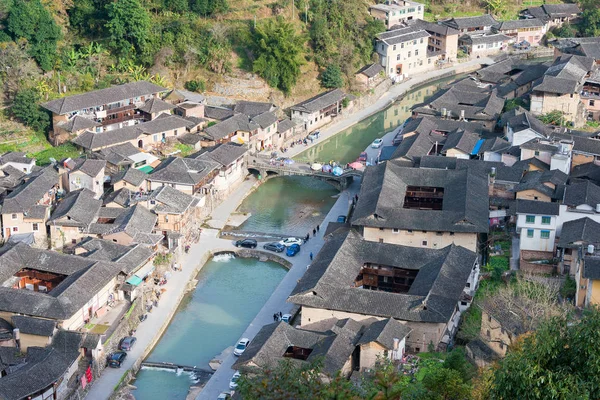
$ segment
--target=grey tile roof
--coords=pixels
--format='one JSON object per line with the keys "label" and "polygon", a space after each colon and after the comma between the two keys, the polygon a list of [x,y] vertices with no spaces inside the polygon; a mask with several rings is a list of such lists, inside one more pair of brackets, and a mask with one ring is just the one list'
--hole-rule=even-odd
{"label": "grey tile roof", "polygon": [[205,134],[210,138],[214,140],[220,140],[238,131],[252,132],[258,129],[259,125],[253,121],[245,114],[236,114],[231,117],[205,129]]}
{"label": "grey tile roof", "polygon": [[136,195],[126,188],[122,188],[112,192],[105,196],[103,200],[103,206],[113,202],[125,208],[129,206],[133,197]]}
{"label": "grey tile roof", "polygon": [[504,106],[504,100],[498,96],[495,89],[490,92],[485,92],[480,89],[467,88],[466,86],[452,86],[447,90],[442,92],[425,106],[415,106],[414,112],[438,116],[442,116],[444,108],[449,118],[459,118],[462,110],[464,112],[464,117],[469,120],[493,121],[497,120],[501,113]]}
{"label": "grey tile roof", "polygon": [[0,170],[0,187],[5,188],[13,188],[18,185],[21,184],[26,176],[26,173],[23,172],[10,165],[8,165],[1,169]]}
{"label": "grey tile roof", "polygon": [[241,113],[253,118],[261,114],[273,111],[277,108],[274,104],[265,102],[239,101],[235,104],[233,112],[236,113]]}
{"label": "grey tile roof", "polygon": [[47,102],[42,104],[43,107],[57,114],[65,114],[84,109],[101,106],[125,100],[161,92],[167,89],[146,81],[138,81],[103,89],[97,90],[78,95],[69,96]]}
{"label": "grey tile roof", "polygon": [[335,89],[317,95],[311,98],[290,107],[291,110],[296,111],[307,113],[313,113],[321,110],[338,102],[342,100],[346,97],[345,93],[339,89]]}
{"label": "grey tile roof", "polygon": [[593,68],[594,62],[593,58],[571,55],[564,55],[554,60],[556,61],[552,64],[541,79],[535,82],[532,90],[542,92],[562,94],[574,93],[578,91],[582,84],[585,77]]}
{"label": "grey tile roof", "polygon": [[123,144],[144,135],[156,134],[175,129],[180,129],[185,130],[189,123],[187,120],[176,115],[161,115],[153,120],[135,125],[97,133],[87,131],[72,140],[73,143],[87,150],[98,150],[107,147]]}
{"label": "grey tile roof", "polygon": [[591,163],[582,164],[575,166],[571,172],[570,176],[571,178],[586,179],[592,180],[596,183],[600,183],[600,167],[593,162],[589,162]]}
{"label": "grey tile roof", "polygon": [[218,163],[222,166],[226,167],[233,163],[245,154],[248,150],[245,146],[229,142],[209,148],[207,148],[203,151],[197,153],[191,156],[191,158],[196,158],[196,159],[202,155],[205,155],[201,159],[205,158],[207,156],[211,159]]}
{"label": "grey tile roof", "polygon": [[[440,22],[434,23],[436,22],[430,22],[418,19],[406,22],[410,25],[414,25],[419,28],[424,29],[428,32],[433,34],[437,33],[446,36],[458,35],[459,31],[451,27]],[[391,28],[394,29],[394,27]]]}
{"label": "grey tile roof", "polygon": [[111,181],[113,185],[121,181],[124,181],[132,185],[137,186],[141,185],[144,181],[144,180],[148,179],[149,175],[138,169],[130,167],[121,171],[116,175],[112,177]]}
{"label": "grey tile roof", "polygon": [[588,279],[595,280],[600,280],[600,257],[594,256],[586,256],[584,259],[584,264],[583,277]]}
{"label": "grey tile roof", "polygon": [[493,27],[499,31],[506,31],[519,29],[524,28],[542,28],[545,24],[544,22],[536,18],[532,18],[528,19],[523,19],[502,21]]}
{"label": "grey tile roof", "polygon": [[407,26],[381,33],[377,34],[377,39],[389,45],[399,44],[404,42],[427,38],[431,35],[424,29],[418,26]]}
{"label": "grey tile roof", "polygon": [[185,135],[178,137],[178,139],[180,143],[193,146],[202,141],[202,137],[200,134],[196,133],[190,133]]}
{"label": "grey tile roof", "polygon": [[277,127],[277,132],[279,133],[283,133],[294,128],[297,124],[289,119],[290,118],[286,118],[278,122]]}
{"label": "grey tile roof", "polygon": [[516,199],[516,212],[519,214],[526,214],[549,215],[558,216],[559,214],[560,204],[558,203],[529,200]]}
{"label": "grey tile roof", "polygon": [[204,112],[204,116],[207,118],[222,121],[233,116],[234,112],[228,108],[209,106],[205,106]]}
{"label": "grey tile roof", "polygon": [[[287,301],[305,306],[415,322],[447,323],[452,316],[463,293],[468,279],[477,259],[476,254],[464,248],[452,245],[441,249],[427,249],[364,241],[357,232],[352,231],[335,233],[326,242],[291,294]],[[362,268],[368,263],[417,270],[417,275],[408,292],[402,294],[354,287],[354,283]]]}
{"label": "grey tile roof", "polygon": [[252,122],[253,122],[258,125],[263,129],[264,129],[276,123],[277,121],[277,117],[275,113],[269,111],[252,117]]}
{"label": "grey tile roof", "polygon": [[499,24],[490,14],[485,14],[485,15],[470,17],[453,18],[440,22],[451,27],[455,29],[464,29],[482,27],[489,27]]}
{"label": "grey tile roof", "polygon": [[478,142],[483,139],[477,134],[472,132],[461,130],[456,130],[449,133],[442,149],[442,154],[446,153],[448,150],[455,149],[459,150],[465,153],[470,155],[473,151]]}
{"label": "grey tile roof", "polygon": [[545,4],[541,6],[541,7],[547,15],[554,18],[559,17],[566,17],[571,16],[577,14],[581,12],[577,4],[571,3],[563,3],[561,4]]}
{"label": "grey tile roof", "polygon": [[378,74],[384,70],[384,69],[380,64],[376,63],[371,63],[373,64],[368,64],[366,65],[356,72],[356,74],[362,74],[370,78],[377,76]]}
{"label": "grey tile roof", "polygon": [[600,243],[600,224],[590,218],[586,217],[578,219],[564,222],[561,231],[560,237],[557,246],[562,248],[579,247],[579,245],[596,244]]}
{"label": "grey tile roof", "polygon": [[[489,206],[487,176],[467,169],[455,170],[447,170],[401,167],[393,160],[374,167],[368,167],[364,174],[358,203],[353,216],[352,223],[361,226],[437,231],[483,233],[488,231]],[[405,191],[408,186],[427,186],[444,188],[442,210],[403,209]]]}
{"label": "grey tile roof", "polygon": [[5,282],[11,278],[19,271],[24,268],[34,269],[39,271],[50,272],[67,276],[60,284],[47,293],[16,289],[4,286],[0,287],[0,310],[30,316],[62,320],[70,318],[94,297],[100,289],[107,285],[121,270],[123,266],[118,263],[99,262],[76,256],[62,254],[57,252],[32,248],[24,244],[20,243],[13,246],[4,246],[0,252],[0,281]]}
{"label": "grey tile roof", "polygon": [[435,132],[428,133],[422,132],[404,138],[392,155],[391,159],[404,159],[413,161],[417,157],[426,156],[430,154],[436,145],[436,144],[440,146],[444,144],[446,140],[446,136]]}
{"label": "grey tile roof", "polygon": [[127,274],[134,272],[145,264],[155,253],[152,248],[142,244],[136,244],[128,246],[118,244],[108,240],[94,238],[83,242],[78,246],[87,251],[80,256],[99,261],[108,261],[120,263],[123,267],[122,271]]}
{"label": "grey tile roof", "polygon": [[499,323],[503,329],[508,331],[515,335],[520,335],[528,331],[531,324],[531,316],[525,311],[525,305],[522,309],[513,303],[508,304],[501,296],[495,296],[492,298],[484,298],[480,303],[481,308],[494,318]]}
{"label": "grey tile roof", "polygon": [[220,167],[215,161],[203,159],[204,160],[196,159],[171,157],[162,161],[160,165],[148,176],[148,180],[157,182],[174,183],[186,185],[195,185],[199,183],[209,174]]}
{"label": "grey tile roof", "polygon": [[97,127],[102,125],[92,119],[77,115],[66,121],[59,124],[61,128],[68,132],[72,133],[77,132],[81,130],[90,129]]}
{"label": "grey tile roof", "polygon": [[549,171],[527,171],[519,183],[514,187],[513,192],[519,192],[529,190],[535,190],[549,197],[553,200],[561,200],[563,197],[568,176],[560,170],[553,170]]}
{"label": "grey tile roof", "polygon": [[24,183],[19,186],[4,199],[2,210],[2,214],[21,213],[36,213],[36,216],[39,216],[39,206],[35,205],[51,190],[58,184],[58,175],[52,167],[48,167],[35,173],[30,174],[30,176]]}
{"label": "grey tile roof", "polygon": [[510,143],[506,140],[498,137],[494,137],[496,138],[485,139],[479,150],[478,154],[482,154],[486,152],[504,153],[511,147]]}
{"label": "grey tile roof", "polygon": [[80,171],[93,178],[103,171],[106,166],[106,160],[86,159],[76,159],[76,167],[70,172]]}
{"label": "grey tile roof", "polygon": [[372,342],[376,342],[388,349],[394,349],[394,338],[401,339],[409,335],[412,329],[406,325],[401,323],[394,319],[390,318],[391,319],[385,319],[371,323],[365,330],[357,344],[367,344]]}
{"label": "grey tile roof", "polygon": [[26,153],[22,152],[8,152],[6,153],[1,155],[0,158],[0,165],[3,165],[9,162],[12,162],[28,164],[35,163],[35,159],[27,157]]}
{"label": "grey tile roof", "polygon": [[14,315],[10,318],[14,326],[19,329],[20,333],[24,334],[28,334],[48,337],[53,336],[54,331],[56,327],[56,321],[51,320],[25,316],[20,316]]}
{"label": "grey tile roof", "polygon": [[553,131],[543,123],[529,112],[530,111],[523,110],[523,112],[512,117],[507,117],[505,121],[510,127],[514,132],[519,132],[523,130],[530,129],[536,132],[545,137],[548,137]]}
{"label": "grey tile roof", "polygon": [[139,110],[150,114],[171,110],[176,106],[166,102],[161,99],[155,97],[151,97],[153,98],[147,100],[143,106],[139,108]]}
{"label": "grey tile roof", "polygon": [[144,242],[138,242],[135,237],[139,234],[151,234],[155,225],[157,218],[156,214],[139,205],[135,205],[127,209],[113,208],[100,208],[98,214],[98,218],[114,218],[114,222],[110,223],[103,223],[95,222],[90,225],[89,232],[93,234],[97,234],[105,236],[119,232],[124,232],[132,238],[137,243],[146,243],[146,237],[142,235],[138,238]]}
{"label": "grey tile roof", "polygon": [[195,198],[169,186],[162,186],[152,192],[149,198],[159,203],[154,209],[155,212],[159,214],[183,214],[192,206],[195,201]]}
{"label": "grey tile roof", "polygon": [[600,204],[600,187],[590,181],[586,181],[582,182],[577,182],[567,185],[565,190],[564,203],[569,206],[576,207],[582,205],[587,205],[595,209],[596,205]]}
{"label": "grey tile roof", "polygon": [[99,210],[102,205],[102,201],[94,199],[95,193],[86,188],[70,192],[65,198],[60,201],[48,220],[47,225],[54,225],[87,228],[95,219]]}

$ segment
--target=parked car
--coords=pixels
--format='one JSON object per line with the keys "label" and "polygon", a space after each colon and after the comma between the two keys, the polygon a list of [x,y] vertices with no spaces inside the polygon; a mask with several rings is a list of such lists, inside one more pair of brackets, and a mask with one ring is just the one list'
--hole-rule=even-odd
{"label": "parked car", "polygon": [[217,400],[226,400],[231,398],[231,393],[227,392],[222,392],[217,398]]}
{"label": "parked car", "polygon": [[379,138],[373,141],[371,145],[372,148],[380,148],[383,144],[383,139]]}
{"label": "parked car", "polygon": [[396,134],[392,141],[392,145],[394,146],[398,146],[403,140],[403,136],[402,132],[400,132]]}
{"label": "parked car", "polygon": [[300,245],[296,244],[291,244],[293,245],[288,246],[286,251],[286,255],[290,257],[292,257],[299,253],[301,248]]}
{"label": "parked car", "polygon": [[285,246],[277,242],[271,242],[273,243],[268,243],[263,246],[263,249],[276,252],[279,253],[283,252],[285,250]]}
{"label": "parked car", "polygon": [[241,356],[251,341],[247,338],[242,338],[236,345],[233,352],[235,356]]}
{"label": "parked car", "polygon": [[347,217],[344,215],[339,215],[337,218],[337,222],[340,223],[346,223]]}
{"label": "parked car", "polygon": [[366,152],[361,152],[359,156],[357,161],[362,162],[366,162],[368,158],[368,156]]}
{"label": "parked car", "polygon": [[241,247],[253,249],[257,247],[257,241],[254,239],[242,239],[244,240],[239,240],[235,242],[235,246],[237,247]]}
{"label": "parked car", "polygon": [[119,349],[123,351],[130,351],[133,347],[135,344],[137,339],[133,336],[129,336],[122,339],[119,345]]}
{"label": "parked car", "polygon": [[301,245],[303,244],[303,240],[295,237],[291,237],[289,238],[285,238],[278,243],[286,247],[290,246],[294,244]]}
{"label": "parked car", "polygon": [[241,375],[239,371],[236,371],[234,375],[232,377],[229,384],[229,388],[233,390],[234,390],[237,388],[238,384],[239,383],[237,383]]}
{"label": "parked car", "polygon": [[109,355],[108,360],[108,365],[113,368],[120,368],[127,356],[127,353],[123,351],[118,351]]}
{"label": "parked car", "polygon": [[288,323],[290,323],[292,319],[292,315],[290,314],[283,314],[281,318],[281,321]]}

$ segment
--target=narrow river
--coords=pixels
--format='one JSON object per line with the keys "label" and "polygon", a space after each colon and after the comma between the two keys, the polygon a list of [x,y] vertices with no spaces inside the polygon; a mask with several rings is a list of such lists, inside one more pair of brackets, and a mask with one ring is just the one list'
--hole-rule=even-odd
{"label": "narrow river", "polygon": [[[199,282],[196,289],[185,297],[169,327],[148,358],[152,361],[165,361],[206,368],[210,360],[228,347],[233,346],[287,272],[277,263],[223,256],[217,256],[203,267],[197,278]],[[246,231],[303,236],[321,223],[335,202],[338,192],[326,183],[307,177],[279,177],[268,180],[243,201],[237,211],[251,213],[250,218],[239,227]],[[402,100],[300,154],[297,158],[324,161],[334,160],[343,163],[351,162],[375,139],[396,128],[410,116],[410,108],[415,104],[422,102],[442,86],[455,79],[455,77],[438,81],[407,93]],[[188,375],[155,370],[141,370],[133,384],[137,389],[133,393],[138,400],[185,399],[192,381]]]}
{"label": "narrow river", "polygon": [[[256,259],[235,258],[228,255],[218,255],[208,262],[202,269],[197,277],[198,281],[197,289],[185,296],[176,314],[162,338],[147,359],[160,362],[165,361],[185,365],[208,368],[208,362],[226,348],[235,344],[239,337],[264,304],[286,273],[286,269],[275,262],[260,262]],[[141,370],[133,384],[138,389],[133,392],[137,399],[185,399],[192,382],[189,375],[156,370]]]}
{"label": "narrow river", "polygon": [[382,111],[378,112],[367,118],[316,145],[294,157],[294,160],[326,163],[332,160],[344,164],[355,161],[360,152],[369,146],[376,138],[380,138],[400,125],[411,116],[411,109],[413,105],[424,102],[442,87],[464,76],[464,74],[452,77],[438,80],[409,92],[399,101]]}

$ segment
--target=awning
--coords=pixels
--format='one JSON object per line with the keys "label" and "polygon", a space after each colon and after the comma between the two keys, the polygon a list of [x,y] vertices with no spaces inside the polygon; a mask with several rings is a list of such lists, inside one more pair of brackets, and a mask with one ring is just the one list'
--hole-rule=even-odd
{"label": "awning", "polygon": [[143,282],[142,278],[138,278],[140,277],[134,275],[128,279],[127,279],[126,283],[127,283],[133,286],[137,286],[141,284]]}
{"label": "awning", "polygon": [[147,263],[147,264],[134,273],[134,275],[142,279],[143,279],[154,271],[155,267],[152,263]]}

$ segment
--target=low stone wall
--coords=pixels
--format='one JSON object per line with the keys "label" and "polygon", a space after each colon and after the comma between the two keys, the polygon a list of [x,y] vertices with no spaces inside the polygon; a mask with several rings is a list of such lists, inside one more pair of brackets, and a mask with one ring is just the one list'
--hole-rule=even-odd
{"label": "low stone wall", "polygon": [[272,261],[282,265],[289,270],[293,265],[292,263],[282,257],[270,252],[265,252],[253,249],[240,249],[235,252],[239,257],[246,258],[256,258],[262,262],[268,261]]}
{"label": "low stone wall", "polygon": [[520,269],[522,272],[536,274],[554,274],[556,271],[556,265],[552,264],[540,264],[530,262],[533,260],[549,260],[549,261],[553,259],[553,254],[549,252],[530,251],[522,250],[520,257]]}

